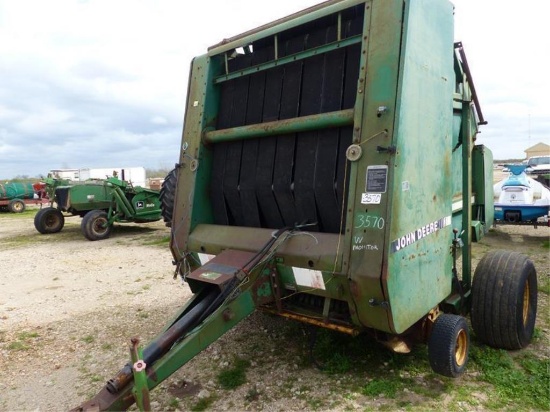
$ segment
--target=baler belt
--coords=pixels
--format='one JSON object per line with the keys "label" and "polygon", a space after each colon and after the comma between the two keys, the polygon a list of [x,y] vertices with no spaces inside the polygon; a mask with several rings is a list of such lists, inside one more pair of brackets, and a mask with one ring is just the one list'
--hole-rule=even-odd
{"label": "baler belt", "polygon": [[[344,179],[345,151],[352,141],[352,127],[346,126],[272,136],[213,143],[214,150],[210,193],[215,224],[275,228],[294,225],[298,222],[317,223],[310,230],[337,234],[342,228],[341,213],[346,183]],[[349,46],[255,73],[228,80],[218,85],[220,92],[220,102],[216,128],[222,130],[242,126],[332,112],[353,108],[356,99],[361,43]],[[281,58],[337,40],[336,20],[327,19],[324,25],[311,25],[300,31],[284,33],[279,39],[278,53]],[[264,40],[253,44],[253,48],[227,61],[230,73],[268,61],[274,57],[274,43]],[[360,34],[362,29],[363,14],[355,10],[344,17],[342,37],[346,38]]]}

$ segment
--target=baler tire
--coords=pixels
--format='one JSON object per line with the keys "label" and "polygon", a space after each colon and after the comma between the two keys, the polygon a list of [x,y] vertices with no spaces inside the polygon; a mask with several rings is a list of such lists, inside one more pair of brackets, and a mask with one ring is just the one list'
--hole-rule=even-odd
{"label": "baler tire", "polygon": [[53,207],[45,207],[47,208],[40,209],[35,216],[34,221],[34,225],[37,231],[42,234],[52,234],[61,231],[64,226],[64,217],[62,213],[57,209]]}
{"label": "baler tire", "polygon": [[464,371],[468,361],[469,356],[470,340],[467,322],[462,316],[450,314],[443,314],[438,317],[434,323],[428,343],[428,352],[430,364],[433,370],[437,373],[445,376],[454,378],[460,376]]}
{"label": "baler tire", "polygon": [[161,204],[161,213],[166,226],[171,228],[172,222],[174,205],[175,201],[175,196],[177,185],[177,169],[172,169],[166,176],[163,182],[161,187],[159,196],[159,200]]}
{"label": "baler tire", "polygon": [[471,316],[472,326],[476,335],[481,341],[490,346],[502,349],[515,350],[523,348],[529,344],[533,336],[537,309],[537,279],[536,270],[531,260],[526,256],[516,252],[504,251],[500,250],[487,253],[478,264],[475,271],[472,287],[472,303]]}
{"label": "baler tire", "polygon": [[8,207],[9,212],[16,213],[21,213],[25,211],[26,207],[25,203],[22,200],[18,199],[14,199],[9,202]]}
{"label": "baler tire", "polygon": [[102,210],[92,210],[85,215],[82,220],[81,225],[81,229],[83,234],[87,239],[91,241],[102,240],[108,238],[110,235],[112,227],[108,222],[107,213]]}

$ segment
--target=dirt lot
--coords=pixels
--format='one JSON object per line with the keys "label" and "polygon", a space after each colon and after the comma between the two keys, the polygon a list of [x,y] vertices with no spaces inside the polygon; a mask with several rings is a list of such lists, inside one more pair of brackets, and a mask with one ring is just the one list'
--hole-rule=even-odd
{"label": "dirt lot", "polygon": [[[0,410],[31,410],[48,411],[67,410],[90,398],[127,362],[129,339],[134,335],[148,341],[191,295],[188,287],[173,279],[172,258],[167,246],[169,231],[163,224],[117,226],[111,238],[98,242],[88,242],[80,233],[80,218],[69,218],[63,231],[54,235],[38,235],[33,226],[34,211],[29,211],[21,215],[0,214],[0,398]],[[498,393],[497,384],[487,379],[480,356],[486,350],[473,338],[474,358],[464,376],[454,381],[431,373],[424,345],[416,349],[409,355],[394,355],[369,340],[361,349],[361,357],[357,356],[349,339],[331,340],[332,346],[319,356],[340,354],[339,364],[321,371],[311,364],[307,351],[308,341],[300,325],[256,313],[208,348],[152,393],[153,410],[396,410],[434,410],[541,409],[549,392],[532,395],[543,400],[528,406]],[[548,300],[550,277],[548,240],[550,227],[508,226],[493,229],[474,250],[476,261],[491,248],[505,248],[527,253],[535,262],[539,278],[539,310],[534,343],[522,353],[548,365],[550,357],[550,319]],[[244,384],[232,390],[222,389],[219,380],[219,372],[235,365],[238,360],[245,360],[246,378]],[[532,378],[549,380],[547,372]],[[385,387],[375,390],[375,383],[382,383]],[[520,385],[532,386],[532,382],[526,381]]]}

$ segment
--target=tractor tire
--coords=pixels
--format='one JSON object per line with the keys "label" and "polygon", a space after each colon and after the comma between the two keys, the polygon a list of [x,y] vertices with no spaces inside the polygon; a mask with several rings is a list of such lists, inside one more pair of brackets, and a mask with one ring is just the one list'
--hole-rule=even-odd
{"label": "tractor tire", "polygon": [[174,205],[175,201],[175,196],[177,185],[177,169],[172,169],[165,178],[162,184],[160,191],[159,199],[161,204],[161,213],[166,226],[171,228],[172,222]]}
{"label": "tractor tire", "polygon": [[112,227],[108,222],[107,213],[101,210],[92,210],[85,215],[82,220],[81,224],[81,228],[82,232],[87,239],[91,241],[102,240],[108,238],[110,235]]}
{"label": "tractor tire", "polygon": [[516,252],[504,251],[491,251],[484,256],[476,267],[472,287],[472,303],[471,316],[472,326],[476,335],[480,340],[488,345],[496,348],[514,350],[523,348],[529,344],[533,335],[537,309],[537,277],[535,268],[531,260],[526,256]]}
{"label": "tractor tire", "polygon": [[25,203],[22,200],[18,199],[14,199],[9,202],[8,207],[8,211],[14,213],[21,213],[25,211],[26,207]]}
{"label": "tractor tire", "polygon": [[64,226],[64,217],[62,213],[58,209],[51,207],[45,207],[47,208],[40,209],[35,216],[34,221],[34,225],[37,231],[42,234],[52,234],[61,231]]}
{"label": "tractor tire", "polygon": [[461,316],[450,314],[442,314],[436,320],[432,328],[428,343],[428,352],[430,364],[434,372],[449,377],[458,377],[463,373],[467,364],[469,358],[470,340],[468,326],[465,318]]}

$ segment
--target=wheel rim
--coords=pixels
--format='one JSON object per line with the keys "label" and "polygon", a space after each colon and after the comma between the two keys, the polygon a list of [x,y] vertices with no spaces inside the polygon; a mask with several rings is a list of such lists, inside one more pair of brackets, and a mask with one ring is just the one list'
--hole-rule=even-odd
{"label": "wheel rim", "polygon": [[98,220],[97,218],[93,225],[93,231],[97,234],[104,234],[108,229],[107,220],[102,218],[99,218]]}
{"label": "wheel rim", "polygon": [[19,212],[23,210],[23,208],[24,204],[19,202],[16,202],[14,205],[13,209],[17,212]]}
{"label": "wheel rim", "polygon": [[458,334],[456,340],[455,359],[457,366],[461,366],[465,363],[467,355],[468,338],[465,330],[461,329]]}
{"label": "wheel rim", "polygon": [[51,228],[57,226],[58,222],[59,219],[55,215],[51,214],[52,215],[47,216],[45,220],[45,223],[48,228]]}
{"label": "wheel rim", "polygon": [[530,288],[529,281],[527,281],[525,285],[523,297],[523,323],[524,327],[527,324],[529,312],[529,306]]}

